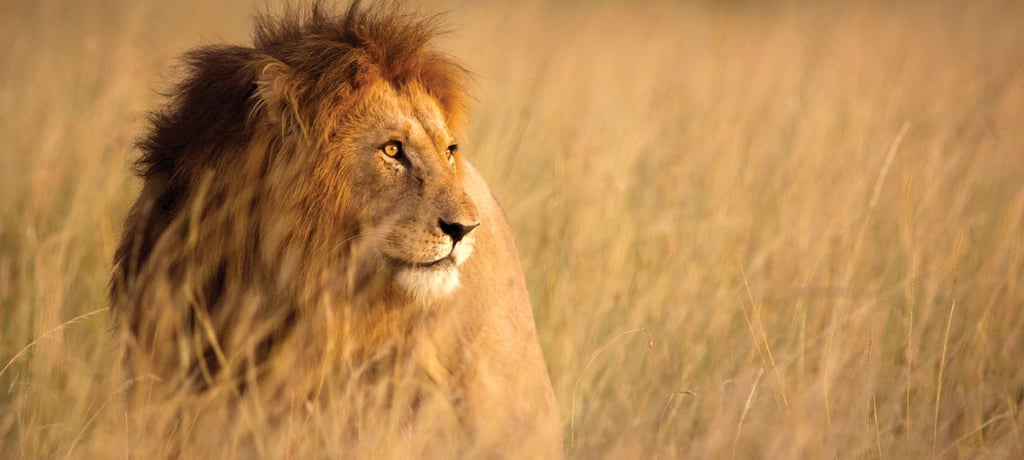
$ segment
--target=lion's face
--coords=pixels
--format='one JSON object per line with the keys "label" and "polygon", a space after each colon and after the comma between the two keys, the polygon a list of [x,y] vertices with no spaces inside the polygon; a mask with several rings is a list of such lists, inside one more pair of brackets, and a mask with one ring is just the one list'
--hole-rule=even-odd
{"label": "lion's face", "polygon": [[459,268],[472,253],[474,238],[473,230],[480,222],[476,206],[464,190],[459,179],[461,160],[456,139],[449,130],[437,101],[420,86],[413,84],[399,88],[382,82],[366,89],[359,103],[330,129],[339,135],[329,136],[315,174],[320,185],[319,194],[337,197],[337,202],[343,203],[340,218],[355,226],[355,242],[370,251],[392,277],[396,286],[407,295],[421,302],[430,302],[452,292],[459,285]]}

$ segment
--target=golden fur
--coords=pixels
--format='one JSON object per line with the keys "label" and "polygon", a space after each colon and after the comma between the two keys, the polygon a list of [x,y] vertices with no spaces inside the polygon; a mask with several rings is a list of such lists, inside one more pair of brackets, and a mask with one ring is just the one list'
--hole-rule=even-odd
{"label": "golden fur", "polygon": [[[315,5],[310,12],[259,17],[253,46],[210,46],[186,54],[186,74],[165,108],[154,113],[137,168],[144,186],[128,217],[116,256],[111,293],[116,325],[125,340],[127,370],[136,385],[129,400],[131,410],[178,399],[223,393],[231,402],[252,401],[272,419],[297,403],[313,414],[334,395],[336,401],[365,401],[375,389],[386,388],[376,409],[397,408],[404,430],[415,425],[429,398],[451,408],[461,450],[469,440],[489,452],[511,455],[526,444],[547,455],[560,455],[560,428],[551,386],[538,342],[523,275],[505,217],[482,179],[456,147],[466,115],[467,72],[456,61],[428,46],[437,29],[433,20],[412,17],[388,7],[364,9],[355,4],[342,14],[332,14]],[[348,416],[353,423],[365,422],[367,415]]]}

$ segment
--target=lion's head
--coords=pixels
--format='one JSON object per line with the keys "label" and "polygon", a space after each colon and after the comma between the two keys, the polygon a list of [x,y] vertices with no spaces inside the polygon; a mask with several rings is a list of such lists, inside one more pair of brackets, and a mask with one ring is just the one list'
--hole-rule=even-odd
{"label": "lion's head", "polygon": [[[379,15],[351,8],[343,18],[333,17],[317,9],[308,17],[264,18],[258,25],[254,48],[206,47],[186,56],[191,75],[178,89],[175,104],[153,116],[154,129],[142,145],[141,173],[152,187],[144,192],[163,205],[145,218],[168,223],[199,197],[198,177],[212,173],[215,191],[235,199],[243,188],[261,209],[289,217],[292,237],[321,252],[326,247],[338,253],[356,244],[363,253],[359,260],[367,270],[390,277],[397,291],[426,304],[454,291],[459,282],[459,267],[471,253],[479,212],[458,181],[463,167],[457,139],[464,116],[466,71],[449,57],[426,48],[435,28],[427,21],[413,21],[399,14]],[[128,231],[117,263],[137,265],[143,260],[128,260],[133,246],[144,260],[165,228],[151,228],[147,241],[132,241],[138,232]],[[249,190],[254,184],[268,180],[268,167],[286,190]]]}
{"label": "lion's head", "polygon": [[[137,167],[144,186],[126,221],[112,280],[112,309],[129,345],[128,364],[133,374],[157,375],[166,395],[224,385],[240,395],[276,371],[279,387],[260,394],[307,394],[329,374],[323,361],[337,354],[348,359],[342,367],[367,377],[381,374],[364,370],[383,357],[404,362],[461,409],[465,423],[479,423],[505,413],[503,439],[544,419],[547,440],[557,439],[557,415],[514,245],[501,209],[458,147],[466,113],[468,72],[453,59],[429,46],[437,31],[435,21],[402,14],[388,7],[364,10],[355,5],[337,16],[314,6],[311,12],[259,17],[253,46],[209,46],[186,54],[183,82],[173,90],[167,106],[153,113]],[[506,406],[516,394],[534,402]]]}
{"label": "lion's head", "polygon": [[[450,112],[433,96],[430,81],[414,75],[403,75],[389,81],[380,80],[359,88],[358,102],[351,108],[323,113],[340,115],[324,121],[330,125],[314,167],[310,208],[319,213],[329,209],[339,221],[350,223],[358,241],[379,258],[383,269],[389,270],[398,289],[422,302],[430,302],[452,292],[459,284],[459,266],[471,255],[474,238],[473,231],[480,223],[477,209],[458,180],[463,167],[457,140],[450,127]],[[326,198],[347,196],[345,203]]]}

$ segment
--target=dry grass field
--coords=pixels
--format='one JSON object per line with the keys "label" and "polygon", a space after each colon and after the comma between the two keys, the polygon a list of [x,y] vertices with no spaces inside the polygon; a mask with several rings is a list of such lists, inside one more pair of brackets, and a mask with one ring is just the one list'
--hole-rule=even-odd
{"label": "dry grass field", "polygon": [[[976,2],[621,2],[447,2],[413,6],[429,11],[447,10],[452,33],[440,43],[476,72],[476,103],[464,152],[489,181],[513,225],[527,274],[541,339],[562,415],[566,455],[578,458],[1024,458],[1024,4],[988,0]],[[120,393],[106,300],[110,263],[123,219],[139,187],[128,170],[146,111],[161,103],[159,93],[175,81],[175,56],[201,43],[249,41],[252,14],[265,2],[4,1],[0,7],[0,458],[89,458],[132,455],[133,446],[118,439]],[[344,452],[316,451],[327,458]]]}

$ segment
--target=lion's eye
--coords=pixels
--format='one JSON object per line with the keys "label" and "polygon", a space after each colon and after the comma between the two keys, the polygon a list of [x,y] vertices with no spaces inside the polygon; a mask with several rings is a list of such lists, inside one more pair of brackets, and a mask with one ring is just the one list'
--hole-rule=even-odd
{"label": "lion's eye", "polygon": [[382,148],[383,153],[389,157],[394,158],[398,157],[402,152],[402,146],[400,142],[396,141],[391,141],[384,145]]}
{"label": "lion's eye", "polygon": [[451,144],[446,150],[446,154],[448,162],[453,166],[455,162],[455,153],[458,149],[458,144]]}

